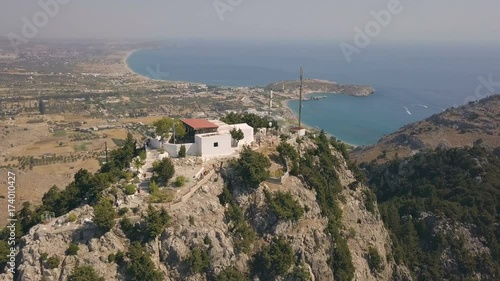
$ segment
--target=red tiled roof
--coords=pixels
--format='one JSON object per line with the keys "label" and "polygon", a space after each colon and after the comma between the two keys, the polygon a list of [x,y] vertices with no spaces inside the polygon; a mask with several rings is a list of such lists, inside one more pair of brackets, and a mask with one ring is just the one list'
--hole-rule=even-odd
{"label": "red tiled roof", "polygon": [[185,119],[180,121],[182,121],[182,122],[195,130],[206,129],[217,129],[219,126],[207,120],[203,119]]}

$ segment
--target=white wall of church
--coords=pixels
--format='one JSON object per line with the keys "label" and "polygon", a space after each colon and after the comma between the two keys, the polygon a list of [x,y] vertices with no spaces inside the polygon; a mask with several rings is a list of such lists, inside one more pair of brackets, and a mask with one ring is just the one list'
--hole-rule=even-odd
{"label": "white wall of church", "polygon": [[204,134],[200,135],[195,135],[195,142],[200,149],[200,153],[203,158],[211,158],[221,156],[227,156],[232,154],[233,150],[231,146],[231,138],[230,134]]}

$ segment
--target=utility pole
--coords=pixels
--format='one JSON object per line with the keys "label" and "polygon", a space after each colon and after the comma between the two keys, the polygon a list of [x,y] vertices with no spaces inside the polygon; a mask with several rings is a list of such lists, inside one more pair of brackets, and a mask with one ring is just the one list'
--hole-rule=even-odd
{"label": "utility pole", "polygon": [[269,117],[271,116],[271,112],[273,103],[273,90],[270,90],[270,96],[269,105],[269,109],[268,113]]}
{"label": "utility pole", "polygon": [[176,125],[175,122],[177,121],[174,121],[173,130],[173,143],[176,144],[176,130],[175,129]]}
{"label": "utility pole", "polygon": [[300,70],[300,89],[299,96],[300,94],[299,105],[299,123],[298,127],[299,131],[301,129],[301,125],[302,109],[302,100],[303,82],[303,67],[301,67]]}
{"label": "utility pole", "polygon": [[108,163],[108,155],[107,142],[105,142],[105,151],[106,163]]}

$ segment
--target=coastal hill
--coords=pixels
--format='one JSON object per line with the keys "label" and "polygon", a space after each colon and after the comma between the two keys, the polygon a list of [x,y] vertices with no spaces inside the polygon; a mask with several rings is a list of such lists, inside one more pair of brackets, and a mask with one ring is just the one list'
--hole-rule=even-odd
{"label": "coastal hill", "polygon": [[412,155],[422,150],[429,148],[449,148],[471,146],[475,144],[480,144],[487,147],[494,148],[500,144],[500,95],[493,95],[478,102],[472,103],[456,108],[449,109],[444,112],[434,115],[422,121],[406,125],[396,132],[382,138],[376,145],[365,147],[357,147],[351,151],[351,156],[354,161],[358,163],[375,161],[379,163],[383,163],[396,157],[403,157]]}
{"label": "coastal hill", "polygon": [[[318,93],[324,93],[345,94],[355,96],[367,96],[375,93],[375,89],[370,86],[360,85],[338,84],[338,83],[325,80],[313,79],[305,79],[303,82],[303,94]],[[281,92],[298,93],[300,85],[300,81],[280,81],[266,86],[266,90],[272,90],[277,92]]]}
{"label": "coastal hill", "polygon": [[376,196],[381,217],[390,233],[395,260],[408,268],[415,280],[500,280],[500,227],[500,218],[498,212],[500,205],[500,96],[496,95],[476,102],[435,115],[423,121],[405,126],[395,133],[385,137],[375,146],[354,149],[351,154],[360,163],[359,168],[364,172],[368,185]]}
{"label": "coastal hill", "polygon": [[[246,148],[237,159],[222,166],[220,170],[211,172],[190,197],[169,203],[140,202],[141,196],[127,196],[122,187],[127,181],[125,177],[98,188],[89,183],[104,182],[120,175],[120,171],[112,168],[125,163],[121,156],[132,152],[127,144],[113,153],[108,172],[102,171],[93,175],[81,170],[65,191],[52,190],[44,196],[43,204],[35,209],[26,207],[20,212],[22,235],[18,240],[20,252],[16,260],[17,275],[0,274],[0,280],[84,280],[74,277],[86,274],[97,280],[190,280],[194,281],[215,280],[411,280],[408,269],[394,261],[390,239],[366,185],[357,181],[354,173],[350,171],[350,162],[343,144],[321,135],[304,137],[299,143],[294,137],[284,141],[278,146],[273,142],[261,147],[260,153]],[[291,165],[291,175],[280,184],[267,180],[260,183],[261,179],[266,177],[266,161],[271,166]],[[53,209],[57,217],[44,223],[39,223],[38,214]],[[86,195],[101,198],[97,203],[82,200],[81,191],[91,189]],[[115,210],[111,202],[129,202],[129,207]],[[300,172],[296,170],[300,158]],[[60,206],[69,206],[63,212]]]}

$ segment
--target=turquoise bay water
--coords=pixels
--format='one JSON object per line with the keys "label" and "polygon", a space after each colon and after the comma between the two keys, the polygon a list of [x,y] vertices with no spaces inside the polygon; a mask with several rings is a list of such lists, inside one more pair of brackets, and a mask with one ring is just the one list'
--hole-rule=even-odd
{"label": "turquoise bay water", "polygon": [[[302,111],[304,123],[313,127],[322,128],[326,128],[327,132],[344,141],[350,144],[357,145],[367,145],[376,143],[383,135],[391,133],[397,128],[414,121],[424,119],[428,116],[442,111],[437,108],[426,108],[421,105],[414,104],[410,104],[405,100],[392,99],[385,96],[385,93],[381,92],[376,95],[372,95],[367,97],[356,97],[345,95],[336,95],[318,94],[323,96],[327,95],[327,99],[308,101],[303,102],[303,107]],[[290,101],[287,105],[298,115],[299,101]]]}
{"label": "turquoise bay water", "polygon": [[[493,81],[500,81],[500,49],[496,46],[488,46],[456,44],[434,44],[370,46],[354,57],[352,63],[347,63],[336,43],[301,43],[293,42],[273,43],[249,42],[178,41],[175,45],[159,49],[147,49],[138,51],[131,55],[127,62],[132,70],[139,74],[158,79],[197,82],[211,85],[232,86],[261,86],[284,80],[298,80],[298,67],[303,66],[305,70],[305,77],[324,79],[341,83],[366,84],[375,87],[376,93],[368,97],[356,97],[341,95],[329,95],[326,99],[315,101],[306,101],[303,105],[303,119],[306,124],[320,128],[346,142],[357,145],[373,144],[384,135],[395,131],[405,124],[421,120],[452,106],[463,104],[468,96],[474,96],[475,90],[480,84],[478,77],[494,76]],[[291,101],[289,105],[293,111],[298,112],[298,101]]]}

